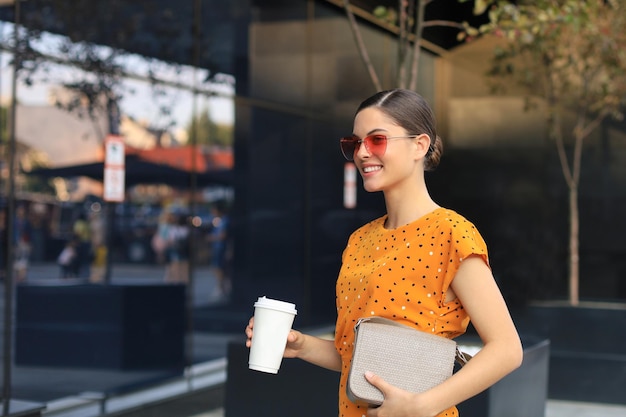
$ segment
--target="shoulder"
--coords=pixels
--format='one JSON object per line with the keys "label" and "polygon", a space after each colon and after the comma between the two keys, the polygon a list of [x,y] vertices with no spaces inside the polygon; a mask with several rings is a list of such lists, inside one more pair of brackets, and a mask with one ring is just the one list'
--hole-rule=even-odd
{"label": "shoulder", "polygon": [[440,229],[448,230],[453,233],[470,231],[474,232],[478,232],[478,230],[472,222],[462,215],[452,209],[444,208],[439,208],[433,215],[431,226]]}
{"label": "shoulder", "polygon": [[383,227],[386,218],[386,214],[365,224],[361,226],[357,229],[351,234],[351,238],[354,237],[366,235]]}
{"label": "shoulder", "polygon": [[487,244],[475,225],[469,220],[462,215],[450,209],[444,209],[439,211],[437,218],[433,223],[437,229],[432,231],[448,242],[445,244],[452,248],[464,258],[472,254],[476,254],[487,255]]}

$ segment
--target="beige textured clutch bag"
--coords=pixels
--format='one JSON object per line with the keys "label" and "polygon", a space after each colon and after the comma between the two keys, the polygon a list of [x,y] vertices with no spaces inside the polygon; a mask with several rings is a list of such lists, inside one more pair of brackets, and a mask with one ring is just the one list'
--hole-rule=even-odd
{"label": "beige textured clutch bag", "polygon": [[452,340],[415,329],[388,319],[377,317],[359,319],[355,327],[355,346],[347,384],[347,394],[352,402],[379,405],[384,401],[383,394],[366,380],[364,374],[368,371],[378,375],[393,386],[412,392],[423,392],[439,384],[452,375],[455,359],[457,355],[457,344]]}

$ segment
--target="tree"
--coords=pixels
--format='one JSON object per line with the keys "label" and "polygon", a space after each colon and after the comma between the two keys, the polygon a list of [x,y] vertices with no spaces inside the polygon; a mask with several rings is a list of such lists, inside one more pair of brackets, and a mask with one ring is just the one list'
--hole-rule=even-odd
{"label": "tree", "polygon": [[195,128],[196,137],[198,145],[215,145],[225,147],[233,146],[233,129],[232,125],[222,124],[218,124],[213,121],[207,108],[198,115],[194,115],[188,124],[186,130],[188,133],[188,137],[192,137]]}
{"label": "tree", "polygon": [[[116,133],[120,100],[134,92],[125,81],[132,79],[150,83],[155,100],[152,104],[159,106],[159,130],[171,127],[173,120],[171,109],[175,106],[177,97],[164,98],[165,86],[175,89],[210,95],[210,89],[188,82],[188,77],[181,81],[172,81],[184,65],[204,69],[200,83],[207,85],[225,82],[214,69],[219,66],[211,53],[212,35],[209,31],[201,33],[198,22],[202,15],[201,0],[179,4],[168,4],[155,0],[110,0],[106,2],[87,0],[22,0],[21,31],[16,43],[20,56],[20,79],[29,85],[42,81],[56,83],[75,93],[74,97],[59,101],[57,105],[82,117],[108,119],[108,127],[93,125],[101,139],[109,132]],[[73,79],[61,78],[49,69],[54,65],[76,69]],[[14,40],[8,37],[1,40],[5,49],[13,49]],[[8,20],[13,18],[12,14],[2,10],[3,17]],[[159,78],[163,72],[168,72],[168,79]],[[58,34],[53,39],[50,34]]]}
{"label": "tree", "polygon": [[[396,79],[396,87],[417,90],[418,73],[423,31],[427,27],[441,26],[454,28],[460,31],[459,40],[470,38],[479,34],[478,30],[466,22],[457,22],[443,19],[425,20],[427,6],[437,0],[399,0],[397,8],[389,8],[382,6],[377,6],[373,11],[373,15],[383,24],[398,35],[398,71]],[[349,0],[343,0],[344,8],[360,55],[376,90],[379,91],[383,89],[382,85],[370,60],[368,52],[363,40]],[[474,15],[480,15],[484,13],[488,5],[488,1],[482,0],[474,0]],[[465,3],[473,0],[456,0],[460,3]]]}
{"label": "tree", "polygon": [[[40,81],[59,84],[73,94],[55,102],[57,106],[82,117],[86,117],[91,120],[98,137],[103,141],[107,133],[118,134],[120,113],[119,104],[125,93],[130,92],[124,86],[124,78],[129,74],[124,62],[131,54],[124,49],[124,40],[134,38],[137,30],[124,19],[119,20],[117,16],[124,16],[124,1],[114,0],[105,5],[99,2],[69,2],[61,0],[30,0],[22,18],[23,29],[17,42],[21,56],[20,78],[29,86]],[[61,79],[50,70],[52,65],[62,65],[74,69],[72,80]],[[60,30],[65,34],[51,41],[49,31]],[[98,122],[99,119],[107,121],[106,132]],[[155,60],[151,58],[142,58],[148,66]],[[98,18],[88,19],[88,24],[84,16],[93,16]],[[104,46],[98,42],[106,42],[109,46]],[[107,34],[107,38],[102,38],[103,33]]]}
{"label": "tree", "polygon": [[[546,114],[550,137],[555,142],[569,197],[569,239],[568,270],[569,303],[579,305],[579,217],[578,194],[584,141],[609,117],[622,120],[626,103],[626,0],[520,0],[516,4],[500,1],[490,10],[490,23],[480,28],[482,32],[502,37],[505,45],[496,51],[490,76],[498,90],[511,80],[524,88],[530,104],[537,99],[543,100],[547,108]],[[574,121],[571,130],[566,120],[572,117]]]}

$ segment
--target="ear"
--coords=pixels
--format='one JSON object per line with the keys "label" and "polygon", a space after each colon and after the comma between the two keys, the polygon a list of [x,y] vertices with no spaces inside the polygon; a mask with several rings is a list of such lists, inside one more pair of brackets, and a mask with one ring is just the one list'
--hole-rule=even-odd
{"label": "ear", "polygon": [[427,134],[423,133],[415,138],[414,140],[416,145],[417,154],[416,155],[419,159],[424,158],[428,151],[430,147],[431,142],[431,138]]}

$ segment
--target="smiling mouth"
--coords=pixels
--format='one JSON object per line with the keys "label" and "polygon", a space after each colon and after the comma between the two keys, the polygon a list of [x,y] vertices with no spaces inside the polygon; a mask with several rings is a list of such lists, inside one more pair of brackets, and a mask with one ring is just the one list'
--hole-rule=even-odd
{"label": "smiling mouth", "polygon": [[364,167],[363,170],[364,173],[368,173],[381,170],[383,168],[380,166],[366,166],[368,167]]}

